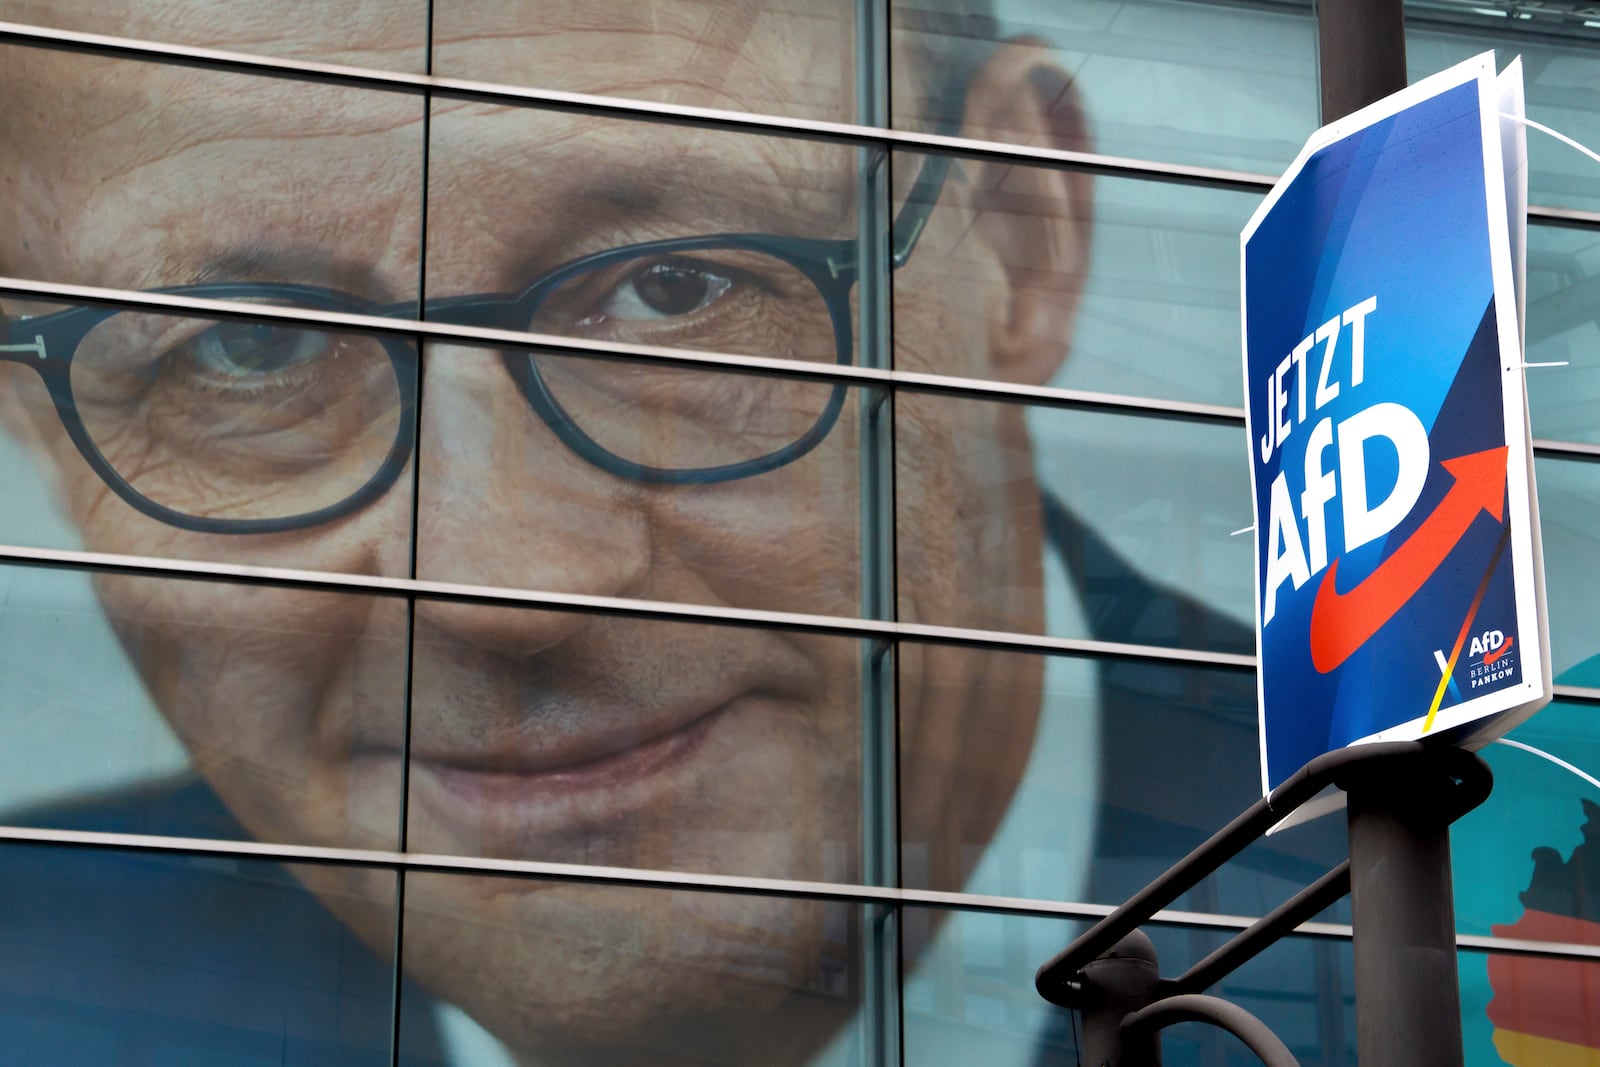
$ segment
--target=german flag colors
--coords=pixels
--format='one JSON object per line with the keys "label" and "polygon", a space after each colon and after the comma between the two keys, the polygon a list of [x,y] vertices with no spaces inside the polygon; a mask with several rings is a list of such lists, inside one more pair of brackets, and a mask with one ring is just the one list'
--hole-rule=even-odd
{"label": "german flag colors", "polygon": [[[1502,1058],[1514,1067],[1600,1067],[1600,962],[1498,955],[1489,958],[1488,972],[1495,995],[1487,1011],[1495,1029],[1494,1045]],[[1545,847],[1534,851],[1535,872],[1531,886],[1520,896],[1525,912],[1516,924],[1493,926],[1495,936],[1600,946],[1600,806],[1584,799],[1584,841],[1565,862],[1557,851]]]}

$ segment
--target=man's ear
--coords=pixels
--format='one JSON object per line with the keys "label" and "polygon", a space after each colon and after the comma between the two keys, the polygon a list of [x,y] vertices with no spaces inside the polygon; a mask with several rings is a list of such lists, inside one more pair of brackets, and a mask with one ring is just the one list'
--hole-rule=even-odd
{"label": "man's ear", "polygon": [[[965,189],[975,234],[1001,264],[1005,282],[1004,307],[990,308],[990,352],[995,377],[1022,384],[1045,385],[1059,368],[1069,349],[1074,318],[1088,268],[1092,206],[1092,179],[1089,172],[1046,165],[1024,165],[1002,160],[969,161],[970,182]],[[969,85],[964,112],[963,137],[1078,151],[1090,150],[1087,123],[1070,79],[1055,62],[1053,49],[1038,39],[1022,38],[1000,44]]]}

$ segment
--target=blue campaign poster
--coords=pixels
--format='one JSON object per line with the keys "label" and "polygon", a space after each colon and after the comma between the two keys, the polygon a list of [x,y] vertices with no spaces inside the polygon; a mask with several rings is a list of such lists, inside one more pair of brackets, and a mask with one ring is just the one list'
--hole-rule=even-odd
{"label": "blue campaign poster", "polygon": [[1255,509],[1257,615],[1264,789],[1269,791],[1313,757],[1356,742],[1436,736],[1468,740],[1505,729],[1547,700],[1550,688],[1514,270],[1496,77],[1491,56],[1482,55],[1317,132],[1242,233],[1244,368]]}

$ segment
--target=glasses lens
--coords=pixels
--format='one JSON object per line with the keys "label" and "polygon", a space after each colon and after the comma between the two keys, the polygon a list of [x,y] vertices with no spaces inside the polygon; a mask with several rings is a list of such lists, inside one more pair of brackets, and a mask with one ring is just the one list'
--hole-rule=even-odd
{"label": "glasses lens", "polygon": [[[638,257],[608,264],[564,280],[541,304],[529,329],[568,337],[831,364],[839,358],[839,344],[828,302],[806,274],[782,259],[759,252],[715,249],[679,255]],[[836,389],[831,383],[669,367],[630,362],[541,354],[530,357],[546,390],[588,438],[617,457],[655,469],[691,470],[757,460],[786,448],[804,436],[824,414]]]}
{"label": "glasses lens", "polygon": [[73,359],[70,382],[78,414],[95,448],[126,483],[151,502],[191,517],[242,521],[292,518],[336,505],[355,494],[381,469],[400,433],[403,401],[394,363],[376,338],[269,324],[122,312],[105,320],[84,338]]}

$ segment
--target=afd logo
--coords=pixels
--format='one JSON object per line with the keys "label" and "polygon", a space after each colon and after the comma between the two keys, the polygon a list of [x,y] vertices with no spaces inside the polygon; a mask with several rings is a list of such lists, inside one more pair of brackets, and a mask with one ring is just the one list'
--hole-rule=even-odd
{"label": "afd logo", "polygon": [[1491,665],[1509,651],[1514,643],[1514,638],[1508,637],[1499,629],[1485,631],[1480,635],[1474,636],[1468,650],[1469,657],[1481,656],[1484,665]]}
{"label": "afd logo", "polygon": [[[1466,649],[1469,687],[1475,688],[1511,677],[1515,673],[1513,661],[1506,658],[1515,645],[1515,638],[1498,629],[1491,629],[1472,636]],[[1450,694],[1458,704],[1463,699],[1454,676],[1455,664],[1442,649],[1434,649],[1433,654]],[[1455,655],[1459,656],[1459,645]]]}

